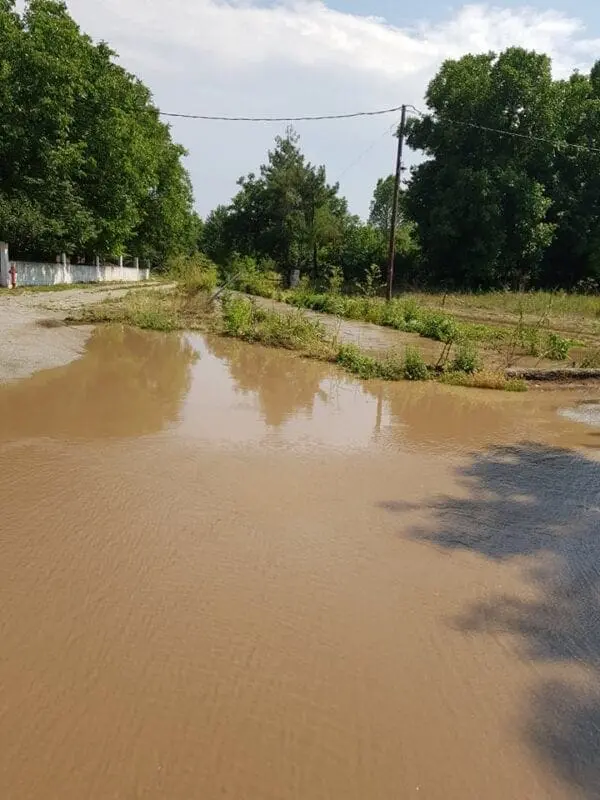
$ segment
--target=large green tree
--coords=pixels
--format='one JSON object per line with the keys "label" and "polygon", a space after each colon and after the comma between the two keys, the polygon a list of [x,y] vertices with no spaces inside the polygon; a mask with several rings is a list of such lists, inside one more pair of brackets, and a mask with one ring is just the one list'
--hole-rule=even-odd
{"label": "large green tree", "polygon": [[29,0],[22,15],[17,14],[13,0],[0,0],[0,99],[3,114],[0,120],[0,238],[6,238],[14,249],[28,255],[50,255],[57,252],[142,255],[160,263],[171,254],[193,248],[196,228],[190,183],[181,161],[184,151],[172,142],[168,127],[161,122],[148,89],[114,62],[114,54],[105,43],[96,44],[82,33],[63,2],[55,0]]}
{"label": "large green tree", "polygon": [[548,216],[553,201],[554,147],[549,141],[560,133],[561,91],[552,77],[549,57],[513,47],[501,54],[473,55],[445,63],[428,88],[427,103],[431,113],[411,123],[408,140],[412,147],[425,153],[428,159],[414,170],[406,198],[406,210],[416,223],[423,258],[433,281],[453,287],[530,286],[540,277],[544,255],[555,235],[556,225]]}
{"label": "large green tree", "polygon": [[260,167],[259,174],[251,173],[238,180],[239,190],[228,207],[218,207],[207,219],[203,235],[205,248],[208,254],[222,262],[234,251],[260,259],[265,258],[275,261],[281,272],[287,275],[290,270],[298,269],[318,277],[324,268],[320,257],[325,248],[340,238],[347,211],[346,201],[339,197],[337,185],[328,185],[325,168],[309,164],[301,151],[297,134],[289,128],[285,136],[276,138],[274,148],[268,153],[267,162]]}

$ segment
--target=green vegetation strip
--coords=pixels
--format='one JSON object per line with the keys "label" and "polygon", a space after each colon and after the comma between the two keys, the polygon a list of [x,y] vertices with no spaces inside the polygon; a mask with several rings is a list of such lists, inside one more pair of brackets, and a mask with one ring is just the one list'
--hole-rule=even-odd
{"label": "green vegetation strip", "polygon": [[458,347],[453,361],[444,368],[427,365],[418,350],[408,347],[403,354],[391,352],[379,357],[365,352],[355,345],[340,343],[318,322],[310,319],[300,310],[280,313],[261,307],[250,299],[227,293],[222,295],[220,305],[212,303],[210,293],[216,285],[216,273],[202,264],[190,269],[181,264],[177,276],[179,283],[177,290],[156,292],[140,290],[130,293],[122,299],[109,301],[82,309],[72,323],[90,323],[113,322],[159,331],[188,330],[204,330],[254,343],[291,350],[305,357],[333,363],[359,378],[392,381],[433,379],[457,385],[520,391],[526,388],[524,381],[507,379],[501,374],[478,371],[476,356],[468,347]]}

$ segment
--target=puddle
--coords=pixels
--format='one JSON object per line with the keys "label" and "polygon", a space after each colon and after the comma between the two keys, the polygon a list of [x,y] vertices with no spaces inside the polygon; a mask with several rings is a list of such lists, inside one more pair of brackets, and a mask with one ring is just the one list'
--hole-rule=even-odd
{"label": "puddle", "polygon": [[[45,437],[65,441],[128,438],[164,433],[217,446],[251,446],[267,450],[338,451],[424,448],[428,450],[460,452],[500,441],[516,441],[538,436],[554,443],[593,447],[595,442],[584,430],[556,417],[556,404],[586,397],[564,391],[523,395],[445,387],[434,384],[359,382],[324,363],[299,359],[286,352],[215,337],[167,335],[110,327],[98,330],[91,338],[83,359],[0,388],[0,441]],[[586,403],[559,412],[563,418],[592,420],[600,407]]]}
{"label": "puddle", "polygon": [[248,800],[383,800],[426,797],[431,800],[594,797],[600,782],[597,729],[599,672],[600,476],[596,431],[556,412],[594,398],[569,391],[513,395],[420,384],[356,383],[327,365],[232,341],[104,328],[94,333],[83,359],[0,389],[0,473],[3,479],[0,524],[0,631],[2,635],[0,718],[0,796],[18,800],[134,798],[152,800],[227,797]]}

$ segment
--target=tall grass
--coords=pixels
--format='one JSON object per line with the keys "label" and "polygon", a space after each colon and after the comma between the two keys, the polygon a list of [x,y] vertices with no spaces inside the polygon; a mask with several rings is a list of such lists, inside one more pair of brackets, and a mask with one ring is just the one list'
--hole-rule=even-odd
{"label": "tall grass", "polygon": [[129,293],[122,299],[107,300],[102,303],[82,308],[75,317],[68,318],[67,322],[86,324],[111,323],[129,324],[139,328],[167,332],[176,330],[184,327],[184,319],[180,311],[180,303],[176,297],[163,292],[148,290],[136,290]]}
{"label": "tall grass", "polygon": [[569,293],[562,291],[551,292],[539,290],[528,292],[499,291],[483,293],[415,293],[414,297],[417,302],[423,305],[442,307],[448,310],[465,311],[482,310],[513,315],[540,316],[547,312],[553,317],[581,317],[592,319],[600,318],[600,297],[596,295]]}

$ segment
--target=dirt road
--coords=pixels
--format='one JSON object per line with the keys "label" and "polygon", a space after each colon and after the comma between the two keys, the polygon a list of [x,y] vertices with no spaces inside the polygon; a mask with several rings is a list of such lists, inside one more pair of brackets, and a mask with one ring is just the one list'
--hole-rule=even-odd
{"label": "dirt road", "polygon": [[77,289],[54,292],[35,292],[16,294],[0,293],[0,383],[26,377],[39,370],[62,366],[81,356],[92,329],[91,327],[65,327],[60,324],[72,311],[82,306],[101,302],[105,299],[121,297],[136,286],[128,284],[121,288],[102,288],[95,286],[88,289]]}

